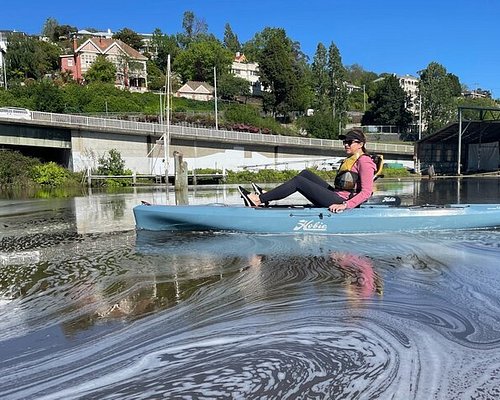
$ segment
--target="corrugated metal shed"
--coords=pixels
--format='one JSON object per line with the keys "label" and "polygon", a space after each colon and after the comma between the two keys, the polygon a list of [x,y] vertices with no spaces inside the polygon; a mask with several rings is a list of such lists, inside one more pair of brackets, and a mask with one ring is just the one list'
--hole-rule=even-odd
{"label": "corrugated metal shed", "polygon": [[[500,156],[499,152],[500,132],[500,109],[492,108],[460,107],[459,112],[459,122],[450,124],[437,132],[424,138],[417,142],[415,147],[416,157],[420,164],[421,171],[425,171],[432,165],[436,173],[446,175],[477,172],[495,171],[499,169]],[[460,118],[465,110],[474,110],[480,119],[471,120]]]}

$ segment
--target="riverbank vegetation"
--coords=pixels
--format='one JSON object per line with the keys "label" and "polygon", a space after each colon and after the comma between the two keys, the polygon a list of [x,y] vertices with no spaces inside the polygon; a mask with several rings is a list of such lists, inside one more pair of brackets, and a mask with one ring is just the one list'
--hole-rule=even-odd
{"label": "riverbank vegetation", "polygon": [[[283,182],[292,178],[300,171],[294,170],[285,170],[263,169],[258,171],[250,171],[246,170],[237,172],[231,171],[226,171],[227,175],[225,179],[225,183],[230,184],[239,184],[255,182],[262,183],[278,183]],[[389,178],[402,178],[411,176],[410,172],[405,168],[385,168],[383,174],[384,177]],[[335,179],[337,172],[336,170],[324,171],[326,170],[319,170],[316,168],[310,168],[310,170],[325,180],[333,182]],[[204,173],[210,173],[205,169]],[[211,174],[212,173],[216,173],[215,169]]]}
{"label": "riverbank vegetation", "polygon": [[9,187],[34,186],[34,185],[55,187],[80,185],[81,179],[81,174],[71,172],[53,162],[43,163],[35,158],[25,156],[16,151],[2,150],[0,153],[0,188]]}
{"label": "riverbank vegetation", "polygon": [[[35,158],[25,156],[16,151],[5,150],[0,152],[0,188],[9,190],[21,188],[27,189],[40,188],[50,189],[59,188],[78,188],[87,186],[87,182],[83,173],[73,173],[53,162],[43,163]],[[93,180],[95,186],[110,188],[115,188],[134,185],[132,178],[113,178],[113,176],[132,176],[132,171],[125,168],[125,163],[117,150],[111,150],[98,159],[98,168],[92,172],[97,175],[110,177],[98,180]],[[240,184],[253,182],[266,183],[279,183],[290,179],[297,174],[297,170],[285,170],[264,169],[257,171],[244,170],[240,171],[226,171],[224,183],[231,184]],[[411,176],[405,168],[384,168],[384,176],[388,178]],[[334,181],[336,174],[336,170],[326,171],[314,168],[310,169],[327,181]],[[222,174],[222,170],[210,169],[198,169],[194,171],[188,173],[205,174]],[[152,181],[142,180],[141,185],[154,185]]]}

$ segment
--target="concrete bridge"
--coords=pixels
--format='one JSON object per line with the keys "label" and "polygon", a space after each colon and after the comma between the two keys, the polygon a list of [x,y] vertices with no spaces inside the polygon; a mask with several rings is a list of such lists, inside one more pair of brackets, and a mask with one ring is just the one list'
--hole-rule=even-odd
{"label": "concrete bridge", "polygon": [[[345,155],[341,140],[332,140],[219,130],[174,125],[168,126],[160,124],[63,114],[36,112],[31,113],[31,119],[19,119],[0,117],[0,147],[20,150],[24,154],[41,158],[46,161],[55,161],[75,171],[94,169],[98,164],[98,159],[112,149],[119,151],[125,163],[125,167],[139,174],[165,174],[165,154],[166,156],[169,174],[173,174],[173,164],[170,160],[174,151],[182,152],[189,169],[198,168],[212,168],[238,171],[244,168],[255,168],[300,169],[307,167],[326,165]],[[368,143],[367,148],[372,152],[384,154],[384,159],[413,166],[414,145],[378,143]]]}

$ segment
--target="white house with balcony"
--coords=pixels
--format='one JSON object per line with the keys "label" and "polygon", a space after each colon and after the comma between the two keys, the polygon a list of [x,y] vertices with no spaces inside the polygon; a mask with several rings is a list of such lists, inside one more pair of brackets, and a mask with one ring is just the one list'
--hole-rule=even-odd
{"label": "white house with balcony", "polygon": [[249,87],[251,95],[261,95],[262,91],[262,86],[260,80],[259,67],[258,63],[248,62],[244,54],[237,52],[234,60],[232,64],[232,73],[237,77],[244,79],[250,83]]}
{"label": "white house with balcony", "polygon": [[400,85],[410,98],[410,103],[407,108],[413,115],[418,116],[419,112],[418,105],[418,101],[419,91],[418,93],[419,78],[407,74],[398,76],[397,77]]}

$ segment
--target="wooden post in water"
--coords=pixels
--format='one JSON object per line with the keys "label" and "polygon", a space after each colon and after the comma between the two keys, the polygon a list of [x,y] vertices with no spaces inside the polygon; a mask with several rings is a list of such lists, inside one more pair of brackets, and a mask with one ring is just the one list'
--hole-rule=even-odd
{"label": "wooden post in water", "polygon": [[87,179],[88,187],[91,187],[92,183],[91,185],[91,169],[89,166],[87,169]]}
{"label": "wooden post in water", "polygon": [[173,153],[174,158],[175,178],[176,204],[187,204],[188,202],[187,196],[188,188],[188,173],[187,162],[183,161],[183,154],[177,151]]}

